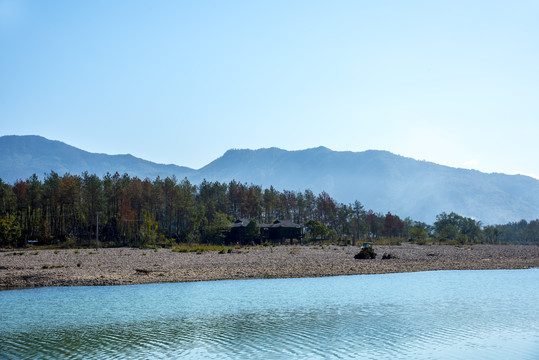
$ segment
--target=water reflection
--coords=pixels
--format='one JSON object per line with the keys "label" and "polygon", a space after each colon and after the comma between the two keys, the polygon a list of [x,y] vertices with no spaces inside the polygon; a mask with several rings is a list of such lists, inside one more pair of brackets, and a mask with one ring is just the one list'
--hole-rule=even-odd
{"label": "water reflection", "polygon": [[2,345],[0,358],[83,358],[87,359],[150,358],[299,358],[310,359],[323,358],[362,359],[393,358],[491,358],[536,359],[539,355],[539,316],[536,309],[538,270],[513,271],[470,271],[343,277],[315,279],[257,280],[180,284],[164,284],[112,287],[56,288],[1,292],[0,299],[4,311],[0,320]]}

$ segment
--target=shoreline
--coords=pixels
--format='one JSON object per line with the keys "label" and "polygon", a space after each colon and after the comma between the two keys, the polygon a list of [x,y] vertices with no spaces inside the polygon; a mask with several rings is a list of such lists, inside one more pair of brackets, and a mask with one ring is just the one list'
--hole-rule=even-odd
{"label": "shoreline", "polygon": [[[43,250],[39,249],[7,250],[0,252],[0,290],[57,286],[83,286],[116,285],[246,279],[292,278],[397,273],[442,270],[469,270],[522,269],[539,267],[539,245],[466,245],[459,247],[451,245],[419,245],[405,243],[401,245],[374,246],[377,257],[371,260],[358,260],[353,258],[360,250],[360,246],[319,246],[313,245],[295,246],[255,247],[236,249],[232,253],[220,254],[213,250],[201,254],[176,252],[166,249],[111,248],[93,249],[75,249]],[[382,254],[391,254],[391,259],[382,259]]]}

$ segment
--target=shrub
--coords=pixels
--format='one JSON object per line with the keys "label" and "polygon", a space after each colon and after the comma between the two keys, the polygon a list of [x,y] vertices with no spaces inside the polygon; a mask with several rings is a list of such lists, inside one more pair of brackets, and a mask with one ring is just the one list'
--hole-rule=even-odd
{"label": "shrub", "polygon": [[363,248],[359,253],[354,256],[355,259],[374,259],[376,258],[376,254],[372,248]]}

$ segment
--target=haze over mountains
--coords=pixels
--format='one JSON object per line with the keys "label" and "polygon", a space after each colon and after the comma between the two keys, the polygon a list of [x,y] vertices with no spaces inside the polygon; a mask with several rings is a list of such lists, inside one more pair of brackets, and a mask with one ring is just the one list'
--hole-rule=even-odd
{"label": "haze over mountains", "polygon": [[24,180],[35,173],[41,179],[52,170],[61,175],[65,173],[80,174],[85,171],[101,176],[108,172],[153,179],[158,176],[165,177],[174,175],[180,180],[186,177],[194,184],[199,184],[202,180],[228,182],[232,180],[260,185],[266,188],[273,185],[276,189],[302,191],[310,188],[315,194],[325,191],[339,202],[348,203],[358,200],[368,209],[384,213],[389,211],[400,216],[432,223],[438,213],[453,211],[461,215],[481,220],[486,224],[499,224],[522,219],[531,220],[539,218],[539,180],[521,175],[488,174],[473,170],[458,169],[396,155],[386,151],[338,152],[322,147],[298,151],[288,151],[275,148],[252,150],[229,150],[224,155],[198,170],[180,166],[158,164],[128,155],[110,155],[90,153],[58,141],[53,141],[37,136],[2,136],[0,140],[0,179],[11,184],[20,179]]}

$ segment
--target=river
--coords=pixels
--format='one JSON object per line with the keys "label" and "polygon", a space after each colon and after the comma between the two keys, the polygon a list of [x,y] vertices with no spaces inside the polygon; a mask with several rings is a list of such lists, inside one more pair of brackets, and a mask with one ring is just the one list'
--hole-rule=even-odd
{"label": "river", "polygon": [[539,269],[524,270],[448,271],[294,279],[243,280],[99,287],[59,287],[0,291],[0,359],[60,359],[251,359],[534,359],[539,359]]}

